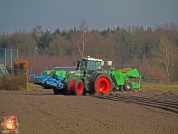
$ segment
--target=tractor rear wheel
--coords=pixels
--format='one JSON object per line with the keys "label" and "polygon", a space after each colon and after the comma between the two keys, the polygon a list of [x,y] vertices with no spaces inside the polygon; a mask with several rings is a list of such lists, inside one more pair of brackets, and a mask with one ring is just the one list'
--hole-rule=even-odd
{"label": "tractor rear wheel", "polygon": [[76,80],[74,87],[74,95],[83,95],[84,89],[84,85],[82,80]]}
{"label": "tractor rear wheel", "polygon": [[132,85],[132,83],[130,82],[126,82],[124,85],[124,89],[125,91],[129,91],[133,90]]}
{"label": "tractor rear wheel", "polygon": [[66,87],[66,91],[68,95],[70,95],[74,93],[74,90],[75,80],[71,79],[72,80],[69,80]]}
{"label": "tractor rear wheel", "polygon": [[107,75],[105,74],[100,74],[102,75],[98,75],[95,80],[94,83],[94,88],[96,93],[100,93],[105,95],[109,95],[111,92],[113,87],[111,78]]}

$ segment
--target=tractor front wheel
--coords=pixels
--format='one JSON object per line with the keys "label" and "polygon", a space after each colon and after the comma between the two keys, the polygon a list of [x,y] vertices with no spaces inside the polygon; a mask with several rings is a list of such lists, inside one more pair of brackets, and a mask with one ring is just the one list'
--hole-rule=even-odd
{"label": "tractor front wheel", "polygon": [[81,80],[76,80],[74,87],[74,94],[77,95],[83,95],[84,87],[83,81]]}
{"label": "tractor front wheel", "polygon": [[100,74],[102,75],[98,75],[95,80],[94,83],[94,88],[96,93],[100,93],[105,95],[109,95],[111,92],[113,87],[111,78],[107,75],[105,74]]}
{"label": "tractor front wheel", "polygon": [[66,91],[68,95],[70,95],[74,93],[74,90],[75,80],[72,79],[68,81],[66,89],[68,91]]}

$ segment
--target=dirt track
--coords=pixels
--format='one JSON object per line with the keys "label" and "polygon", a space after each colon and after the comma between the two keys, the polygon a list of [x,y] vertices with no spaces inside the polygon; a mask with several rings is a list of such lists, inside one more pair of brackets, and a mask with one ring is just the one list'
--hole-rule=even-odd
{"label": "dirt track", "polygon": [[[99,95],[89,96],[75,96],[57,95],[53,95],[52,90],[46,90],[42,89],[39,91],[0,91],[0,124],[3,123],[5,117],[12,115],[17,116],[17,120],[20,125],[19,128],[19,132],[22,134],[50,134],[48,133],[59,134],[102,134],[178,134],[178,92],[171,92],[167,93],[154,91],[146,91],[124,92],[116,92],[112,95],[108,96]],[[0,126],[0,131],[4,130],[2,126]]]}

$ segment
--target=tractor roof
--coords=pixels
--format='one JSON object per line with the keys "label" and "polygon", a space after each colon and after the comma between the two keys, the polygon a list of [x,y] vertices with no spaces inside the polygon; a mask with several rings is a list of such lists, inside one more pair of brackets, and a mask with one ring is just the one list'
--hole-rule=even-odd
{"label": "tractor roof", "polygon": [[97,61],[104,61],[102,59],[92,58],[89,56],[86,57],[81,59],[84,60]]}

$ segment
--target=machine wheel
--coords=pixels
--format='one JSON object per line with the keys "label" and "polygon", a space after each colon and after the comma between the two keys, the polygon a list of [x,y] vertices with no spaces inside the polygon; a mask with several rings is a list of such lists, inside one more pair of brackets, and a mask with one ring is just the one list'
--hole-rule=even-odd
{"label": "machine wheel", "polygon": [[95,80],[94,83],[94,88],[96,93],[100,93],[105,95],[109,95],[111,92],[113,87],[111,78],[107,75],[103,74],[99,75],[98,75]]}
{"label": "machine wheel", "polygon": [[82,80],[76,80],[74,87],[74,94],[77,95],[83,95],[84,91],[84,85]]}
{"label": "machine wheel", "polygon": [[60,93],[60,92],[57,88],[53,88],[54,95],[56,95]]}
{"label": "machine wheel", "polygon": [[132,83],[130,82],[126,82],[124,86],[124,90],[126,91],[130,91],[134,88],[132,88]]}
{"label": "machine wheel", "polygon": [[47,85],[44,84],[43,87],[44,89],[48,89]]}
{"label": "machine wheel", "polygon": [[70,95],[74,93],[74,90],[75,80],[72,79],[68,81],[66,88],[67,91],[65,92],[69,95]]}
{"label": "machine wheel", "polygon": [[45,89],[50,89],[51,87],[45,83],[43,85],[44,90]]}

